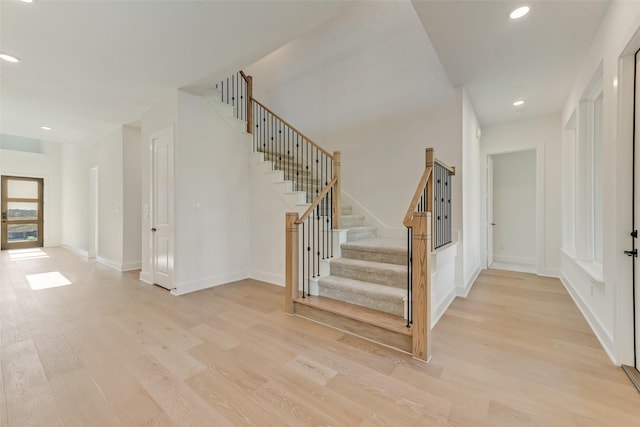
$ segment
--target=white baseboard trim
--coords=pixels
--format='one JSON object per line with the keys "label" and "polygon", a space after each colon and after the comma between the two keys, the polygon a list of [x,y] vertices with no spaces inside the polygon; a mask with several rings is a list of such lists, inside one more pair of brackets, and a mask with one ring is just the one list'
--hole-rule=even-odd
{"label": "white baseboard trim", "polygon": [[472,287],[479,275],[482,270],[481,266],[479,264],[471,275],[465,282],[464,286],[456,286],[456,295],[465,298],[467,297]]}
{"label": "white baseboard trim", "polygon": [[236,281],[246,279],[249,277],[246,271],[239,271],[217,276],[201,279],[177,283],[175,289],[171,290],[171,294],[177,296],[206,289]]}
{"label": "white baseboard trim", "polygon": [[285,276],[254,270],[250,270],[249,274],[249,278],[260,281],[275,285],[285,287]]}
{"label": "white baseboard trim", "polygon": [[493,258],[494,262],[497,262],[513,264],[530,265],[535,266],[537,261],[535,257],[523,257],[504,255],[496,255],[494,254]]}
{"label": "white baseboard trim", "polygon": [[561,274],[560,270],[552,269],[545,269],[540,272],[536,274],[543,277],[546,277],[561,279]]}
{"label": "white baseboard trim", "polygon": [[88,252],[82,249],[78,248],[74,246],[68,245],[62,245],[63,248],[68,250],[78,255],[88,258]]}
{"label": "white baseboard trim", "polygon": [[456,289],[452,289],[439,304],[435,308],[432,315],[432,323],[431,327],[433,328],[438,322],[444,314],[450,305],[454,300],[456,296]]}
{"label": "white baseboard trim", "polygon": [[560,279],[565,288],[585,318],[607,354],[615,365],[621,365],[614,356],[614,349],[615,347],[612,339],[606,331],[597,317],[592,312],[566,276],[561,276]]}
{"label": "white baseboard trim", "polygon": [[103,257],[97,256],[96,259],[97,262],[104,265],[121,272],[122,270],[123,265],[121,264]]}
{"label": "white baseboard trim", "polygon": [[121,265],[121,271],[125,272],[126,271],[140,270],[141,268],[141,261],[137,261],[139,262],[133,262],[125,263]]}
{"label": "white baseboard trim", "polygon": [[139,280],[145,283],[149,284],[153,284],[153,280],[151,274],[147,272],[141,271],[139,276]]}

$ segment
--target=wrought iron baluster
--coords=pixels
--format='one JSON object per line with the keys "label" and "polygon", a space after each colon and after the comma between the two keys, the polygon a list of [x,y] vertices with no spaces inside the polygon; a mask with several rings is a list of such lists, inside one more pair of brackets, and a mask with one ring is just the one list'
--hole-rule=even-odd
{"label": "wrought iron baluster", "polygon": [[303,250],[302,255],[302,260],[301,264],[302,268],[302,273],[301,277],[302,279],[302,297],[304,300],[305,296],[305,268],[304,251],[306,247],[305,244],[305,222],[302,222],[302,246]]}

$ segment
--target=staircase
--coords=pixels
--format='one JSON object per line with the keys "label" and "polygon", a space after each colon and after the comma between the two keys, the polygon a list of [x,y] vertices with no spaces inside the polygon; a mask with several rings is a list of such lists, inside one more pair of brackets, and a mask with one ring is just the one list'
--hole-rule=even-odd
{"label": "staircase", "polygon": [[[427,361],[430,352],[427,339],[430,322],[428,303],[430,292],[429,278],[430,216],[426,213],[431,187],[427,188],[432,172],[428,163],[404,222],[410,231],[417,228],[419,239],[411,238],[414,254],[421,263],[412,275],[407,263],[409,250],[406,239],[377,238],[377,228],[367,224],[364,215],[353,214],[351,207],[340,207],[340,152],[329,153],[252,97],[252,78],[240,72],[217,85],[213,91],[203,96],[233,126],[251,138],[253,164],[267,175],[296,212],[287,213],[285,310],[290,313],[309,318],[365,338],[412,354],[417,358]],[[411,283],[417,279],[418,287]]]}

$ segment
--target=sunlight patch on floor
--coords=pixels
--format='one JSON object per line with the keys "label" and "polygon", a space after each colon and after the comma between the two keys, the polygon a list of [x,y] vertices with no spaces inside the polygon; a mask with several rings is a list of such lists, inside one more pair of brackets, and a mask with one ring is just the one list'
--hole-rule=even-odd
{"label": "sunlight patch on floor", "polygon": [[39,290],[70,285],[71,283],[66,277],[59,272],[49,272],[38,274],[26,275],[26,278],[32,290]]}
{"label": "sunlight patch on floor", "polygon": [[8,252],[11,260],[39,259],[40,258],[50,258],[42,249],[38,248],[34,248],[32,249],[23,249],[9,250]]}

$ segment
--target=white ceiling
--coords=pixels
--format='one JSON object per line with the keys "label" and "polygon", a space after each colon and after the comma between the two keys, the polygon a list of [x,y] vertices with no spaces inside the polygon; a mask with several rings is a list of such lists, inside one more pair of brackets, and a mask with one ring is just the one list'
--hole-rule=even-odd
{"label": "white ceiling", "polygon": [[[38,0],[31,4],[10,0],[0,0],[0,50],[14,54],[23,60],[19,64],[0,63],[0,133],[64,142],[89,143],[120,125],[139,120],[141,113],[177,88],[198,87],[252,63],[353,6],[350,1],[191,1],[185,0],[163,1],[72,1]],[[608,5],[608,1],[529,1],[532,11],[518,22],[508,20],[508,13],[520,2],[506,1],[414,1],[413,5],[453,86],[465,85],[482,124],[487,125],[540,114],[558,112]],[[520,114],[510,103],[520,97],[528,100]],[[41,130],[40,125],[52,126],[52,131]]]}
{"label": "white ceiling", "polygon": [[[141,113],[175,89],[219,78],[255,61],[350,6],[350,2],[300,1],[101,1],[93,0],[75,1],[35,0],[31,5],[15,0],[1,0],[0,5],[0,50],[18,56],[22,61],[16,64],[0,61],[0,133],[64,142],[81,143],[91,142],[120,125],[138,120]],[[53,127],[51,131],[41,130],[42,125]]]}
{"label": "white ceiling", "polygon": [[[413,0],[414,7],[426,30],[453,85],[465,87],[480,121],[484,126],[554,112],[559,112],[575,77],[582,63],[610,2],[597,0],[543,1],[429,1]],[[530,6],[530,13],[519,20],[510,20],[509,15],[512,10],[522,5]],[[526,104],[519,108],[512,107],[512,102],[518,99],[526,99]]]}

